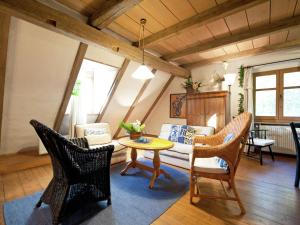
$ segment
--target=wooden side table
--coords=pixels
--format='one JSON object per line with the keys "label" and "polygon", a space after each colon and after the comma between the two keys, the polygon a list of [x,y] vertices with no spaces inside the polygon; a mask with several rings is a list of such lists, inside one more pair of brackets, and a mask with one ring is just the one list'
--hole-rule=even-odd
{"label": "wooden side table", "polygon": [[[167,173],[162,169],[160,169],[160,161],[159,152],[160,150],[164,150],[172,148],[174,146],[173,142],[163,139],[146,137],[151,140],[150,141],[149,143],[138,143],[128,138],[123,138],[119,139],[119,143],[124,146],[131,148],[131,160],[126,166],[120,173],[122,176],[125,175],[129,168],[139,168],[153,173],[152,177],[150,181],[149,188],[153,188],[156,178],[161,174],[165,174],[163,175],[167,176]],[[137,150],[139,150],[154,151],[153,166],[154,167],[150,167],[137,161]]]}

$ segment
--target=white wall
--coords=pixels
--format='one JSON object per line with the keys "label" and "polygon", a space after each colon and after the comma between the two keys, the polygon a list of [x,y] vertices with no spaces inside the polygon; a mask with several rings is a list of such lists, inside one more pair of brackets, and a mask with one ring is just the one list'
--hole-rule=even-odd
{"label": "white wall", "polygon": [[[163,87],[168,80],[170,76],[170,74],[164,72],[158,71],[157,71],[154,78],[150,81],[150,83],[132,112],[128,120],[130,122],[132,122],[136,120],[140,120],[141,121],[150,108],[157,97],[160,93]],[[148,129],[147,128],[146,126],[146,132]]]}
{"label": "white wall", "polygon": [[[227,73],[235,73],[237,74],[235,82],[231,88],[231,114],[236,115],[238,111],[238,97],[239,99],[238,93],[242,91],[242,89],[238,87],[238,74],[240,65],[246,66],[259,64],[278,61],[295,58],[299,58],[300,54],[300,47],[297,49],[284,51],[268,54],[250,57],[245,58],[237,60],[233,60],[229,62],[229,67],[228,65]],[[224,69],[222,63],[216,63],[210,65],[196,68],[192,69],[192,76],[194,81],[201,81],[205,84],[209,83],[209,81],[214,73],[217,73],[224,76]],[[266,66],[254,67],[252,72],[259,72],[278,69],[295,67],[300,66],[300,60],[295,60],[297,61],[286,62],[274,64]],[[204,87],[199,90],[206,91],[213,90],[212,88]],[[223,84],[223,90],[228,90],[228,87]]]}
{"label": "white wall", "polygon": [[185,79],[176,77],[171,83],[164,93],[163,95],[156,105],[152,112],[149,116],[145,123],[146,125],[146,132],[151,134],[155,134],[158,135],[160,131],[161,126],[163,123],[182,124],[186,124],[186,119],[169,118],[171,117],[169,116],[170,110],[170,94],[182,93],[186,92],[184,88],[182,88],[181,83],[183,83]]}
{"label": "white wall", "polygon": [[112,135],[116,132],[120,123],[123,119],[128,111],[139,91],[143,85],[144,81],[135,79],[131,77],[132,73],[138,68],[139,64],[135,62],[131,61],[128,66],[126,70],[110,103],[109,104],[101,122],[106,122],[110,124]]}
{"label": "white wall", "polygon": [[52,127],[64,93],[72,66],[79,46],[79,42],[59,34],[31,24],[18,19],[12,18],[11,23],[9,38],[4,99],[4,106],[0,154],[13,153],[25,148],[38,145],[38,141],[37,136],[29,123],[30,119],[36,119]]}

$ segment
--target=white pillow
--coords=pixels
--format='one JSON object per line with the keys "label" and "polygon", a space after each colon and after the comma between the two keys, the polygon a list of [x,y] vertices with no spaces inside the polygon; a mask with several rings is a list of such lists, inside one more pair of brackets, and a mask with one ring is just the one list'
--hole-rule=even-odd
{"label": "white pillow", "polygon": [[87,128],[85,129],[84,130],[84,134],[85,136],[92,135],[99,135],[107,133],[107,132],[106,128]]}
{"label": "white pillow", "polygon": [[87,139],[89,146],[94,145],[98,145],[110,143],[112,140],[110,134],[102,134],[98,135],[88,135],[84,137]]}

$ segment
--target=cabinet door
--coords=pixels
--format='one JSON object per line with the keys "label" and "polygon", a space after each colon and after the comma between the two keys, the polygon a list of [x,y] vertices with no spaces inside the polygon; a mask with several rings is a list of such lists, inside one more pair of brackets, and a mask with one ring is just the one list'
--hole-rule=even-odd
{"label": "cabinet door", "polygon": [[187,124],[192,125],[198,125],[205,126],[205,121],[206,123],[205,116],[205,102],[203,98],[193,98],[195,99],[190,99],[188,100],[187,109]]}
{"label": "cabinet door", "polygon": [[216,131],[217,132],[225,126],[226,106],[225,98],[223,97],[218,97],[214,98],[206,98],[204,102],[205,106],[204,105],[205,113],[205,125],[215,127]]}

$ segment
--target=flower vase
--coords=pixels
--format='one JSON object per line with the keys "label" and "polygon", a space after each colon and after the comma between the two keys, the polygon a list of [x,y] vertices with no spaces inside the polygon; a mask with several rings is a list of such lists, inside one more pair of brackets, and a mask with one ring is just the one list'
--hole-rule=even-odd
{"label": "flower vase", "polygon": [[187,94],[192,94],[196,91],[191,87],[188,87],[186,88]]}
{"label": "flower vase", "polygon": [[142,136],[142,132],[131,132],[130,135],[130,139],[133,140],[134,140]]}

